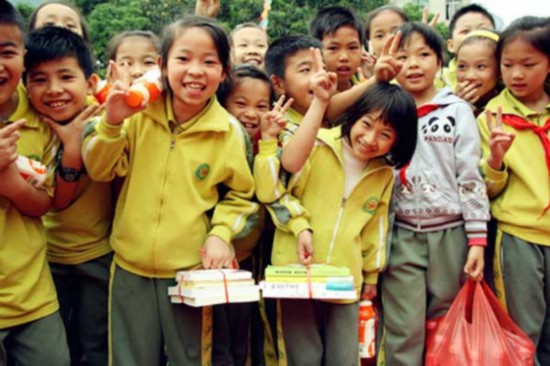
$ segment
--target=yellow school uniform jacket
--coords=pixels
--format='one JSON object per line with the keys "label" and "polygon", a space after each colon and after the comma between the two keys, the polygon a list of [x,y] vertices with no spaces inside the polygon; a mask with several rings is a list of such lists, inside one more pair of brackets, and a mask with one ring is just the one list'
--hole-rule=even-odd
{"label": "yellow school uniform jacket", "polygon": [[[544,150],[540,138],[531,130],[517,130],[510,126],[503,124],[502,128],[506,131],[515,133],[516,137],[504,158],[504,170],[496,171],[489,166],[486,160],[490,153],[489,144],[490,133],[487,124],[485,115],[483,112],[478,118],[478,124],[481,133],[483,152],[482,168],[490,197],[492,214],[498,221],[498,225],[501,230],[529,242],[550,246],[550,210],[541,216],[544,209],[550,200],[550,182],[545,160]],[[521,117],[538,126],[542,126],[550,116],[550,104],[546,106],[546,110],[542,113],[534,112],[517,100],[506,88],[486,105],[486,109],[496,113],[497,107],[501,106],[503,114],[513,114]]]}
{"label": "yellow school uniform jacket", "polygon": [[[341,128],[320,131],[317,142],[311,155],[301,171],[293,175],[289,183],[289,193],[297,199],[285,205],[289,210],[290,217],[286,225],[277,225],[271,262],[275,265],[283,265],[299,262],[296,250],[296,237],[304,229],[313,229],[314,262],[349,267],[354,277],[356,289],[359,293],[362,283],[376,284],[379,272],[384,268],[386,262],[385,249],[388,220],[388,209],[392,191],[394,178],[393,169],[382,159],[375,159],[369,162],[362,177],[348,198],[344,199],[345,174],[343,164]],[[257,191],[264,189],[276,189],[277,183],[269,173],[272,168],[273,153],[275,149],[273,141],[261,143],[260,151],[255,161],[254,174],[257,183]],[[259,196],[269,196],[274,194],[257,192]]]}
{"label": "yellow school uniform jacket", "polygon": [[[199,115],[182,125],[175,123],[170,97],[166,96],[154,102],[144,111],[133,116],[120,125],[112,126],[102,119],[95,127],[95,132],[85,139],[83,145],[83,157],[87,171],[92,179],[99,181],[110,181],[116,176],[126,177],[116,208],[111,241],[116,263],[127,271],[146,277],[172,278],[177,270],[192,268],[201,262],[201,249],[208,235],[216,235],[229,244],[235,235],[248,230],[248,217],[257,211],[259,205],[250,201],[254,192],[254,182],[246,160],[243,131],[238,122],[213,98]],[[222,185],[228,189],[222,197],[217,191]]]}
{"label": "yellow school uniform jacket", "polygon": [[85,172],[79,181],[75,199],[69,206],[61,210],[51,209],[42,219],[47,232],[48,249],[47,253],[49,262],[70,265],[80,264],[100,257],[110,252],[109,238],[113,212],[112,185],[108,182],[93,182]]}
{"label": "yellow school uniform jacket", "polygon": [[[44,229],[40,218],[25,216],[6,197],[0,196],[0,329],[8,328],[30,322],[47,316],[58,310],[58,304],[55,289],[46,258],[46,241]],[[24,87],[20,85],[17,91],[19,99],[16,111],[9,117],[9,121],[14,122],[25,117],[26,123],[19,131],[20,137],[17,143],[17,151],[20,155],[40,161],[51,169],[53,160],[53,136],[49,128],[39,120],[29,104]],[[52,181],[51,175],[43,187],[49,195],[53,196]]]}
{"label": "yellow school uniform jacket", "polygon": [[449,62],[448,66],[443,69],[443,73],[442,78],[436,78],[436,86],[439,88],[446,86],[454,90],[456,87],[458,82],[456,73],[457,69],[457,62],[455,57]]}

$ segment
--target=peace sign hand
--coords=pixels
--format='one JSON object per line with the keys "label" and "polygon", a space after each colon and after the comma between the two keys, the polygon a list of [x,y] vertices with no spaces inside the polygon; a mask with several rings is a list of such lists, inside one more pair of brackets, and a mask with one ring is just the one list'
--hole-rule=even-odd
{"label": "peace sign hand", "polygon": [[421,22],[428,25],[430,28],[434,28],[437,23],[438,19],[439,21],[440,14],[439,12],[435,13],[435,14],[431,21],[428,21],[429,15],[429,11],[428,7],[424,7],[423,10],[422,18]]}
{"label": "peace sign hand", "polygon": [[294,100],[290,98],[285,102],[285,95],[281,95],[277,102],[274,106],[272,110],[262,115],[261,120],[261,132],[262,140],[271,140],[276,139],[279,134],[284,128],[287,122],[285,116],[286,113],[290,107]]}
{"label": "peace sign hand", "polygon": [[397,60],[395,55],[396,55],[401,39],[401,32],[399,31],[394,35],[392,35],[386,40],[380,57],[375,64],[375,77],[378,82],[388,82],[398,75],[403,66],[402,62]]}
{"label": "peace sign hand", "polygon": [[497,170],[502,170],[503,158],[510,148],[515,138],[515,134],[510,132],[505,132],[502,127],[502,108],[498,106],[495,120],[493,123],[493,115],[492,111],[488,110],[485,111],[488,129],[490,133],[490,138],[489,142],[490,150],[490,155],[487,160],[487,162],[492,169]]}
{"label": "peace sign hand", "polygon": [[331,96],[335,93],[337,85],[337,75],[332,72],[327,72],[324,68],[324,64],[320,49],[311,47],[310,51],[312,58],[312,74],[310,82],[310,87],[315,97],[324,102],[328,102]]}

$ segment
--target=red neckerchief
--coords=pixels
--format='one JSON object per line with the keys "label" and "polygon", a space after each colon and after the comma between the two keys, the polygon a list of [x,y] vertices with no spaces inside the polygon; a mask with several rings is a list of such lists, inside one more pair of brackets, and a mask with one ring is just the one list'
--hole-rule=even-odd
{"label": "red neckerchief", "polygon": [[[441,107],[441,105],[435,104],[426,104],[417,108],[417,117],[420,118],[424,116]],[[406,172],[408,168],[410,163],[407,163],[405,166],[400,169],[399,174],[399,178],[402,184],[411,189],[410,183],[408,181],[406,176]]]}
{"label": "red neckerchief", "polygon": [[[550,118],[546,120],[545,124],[542,126],[538,126],[530,122],[519,116],[512,114],[503,114],[502,122],[512,127],[517,130],[532,130],[540,139],[542,143],[545,154],[546,164],[548,172],[550,178],[550,140],[547,134],[550,129]],[[546,212],[550,209],[550,200],[547,205],[540,216],[544,216]]]}

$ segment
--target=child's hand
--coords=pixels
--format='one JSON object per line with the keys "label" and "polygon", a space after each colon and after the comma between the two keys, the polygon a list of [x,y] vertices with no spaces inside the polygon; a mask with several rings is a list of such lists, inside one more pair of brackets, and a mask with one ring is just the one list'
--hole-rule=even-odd
{"label": "child's hand", "polygon": [[490,139],[489,143],[490,147],[490,155],[487,160],[487,162],[492,169],[497,170],[501,170],[504,157],[510,148],[515,138],[515,134],[510,132],[505,132],[502,127],[502,108],[498,107],[497,110],[496,119],[494,123],[492,113],[490,110],[486,110],[486,116],[487,124],[490,134]]}
{"label": "child's hand", "polygon": [[375,77],[378,82],[388,82],[398,75],[403,66],[402,62],[397,60],[395,56],[397,52],[399,44],[401,40],[401,32],[399,31],[394,35],[392,35],[386,40],[380,57],[375,64]]}
{"label": "child's hand", "polygon": [[429,11],[428,7],[424,7],[423,10],[422,18],[421,22],[428,25],[429,27],[434,28],[440,16],[440,13],[438,12],[434,14],[434,16],[431,21],[428,22],[429,15]]}
{"label": "child's hand", "polygon": [[310,50],[313,61],[312,66],[312,74],[310,82],[310,90],[312,90],[314,97],[324,102],[328,102],[331,96],[336,92],[337,84],[337,77],[336,73],[328,72],[324,69],[324,63],[322,58],[321,49],[311,47]]}
{"label": "child's hand", "polygon": [[361,59],[361,64],[362,66],[358,68],[358,73],[360,76],[360,82],[367,79],[374,75],[374,68],[377,61],[377,57],[373,54],[370,53],[363,48]]}
{"label": "child's hand", "polygon": [[466,80],[462,82],[458,83],[455,89],[455,95],[459,97],[472,104],[478,101],[480,97],[478,94],[479,87],[476,84]]}
{"label": "child's hand", "polygon": [[274,106],[272,110],[262,115],[260,123],[262,140],[270,140],[277,139],[278,134],[283,130],[287,122],[285,116],[286,113],[295,99],[290,98],[284,103],[285,99],[285,95],[281,95],[277,102]]}
{"label": "child's hand", "polygon": [[234,254],[231,249],[229,244],[225,242],[220,238],[214,235],[209,235],[206,240],[203,249],[202,264],[205,269],[212,269],[227,268],[231,267],[231,264]]}
{"label": "child's hand", "polygon": [[1,171],[7,168],[16,161],[18,156],[17,151],[17,147],[16,143],[20,136],[18,130],[25,124],[25,120],[21,119],[4,127],[0,130],[0,171]]}
{"label": "child's hand", "polygon": [[220,1],[218,0],[197,0],[195,10],[195,14],[198,15],[212,18],[216,18],[218,14],[220,7]]}
{"label": "child's hand", "polygon": [[131,77],[128,71],[124,70],[121,74],[119,69],[119,73],[120,80],[115,81],[109,91],[107,99],[105,103],[106,117],[107,124],[115,125],[119,125],[127,118],[136,113],[146,108],[146,106],[132,107],[128,106],[125,101],[125,97],[131,82]]}
{"label": "child's hand", "polygon": [[309,230],[304,230],[300,232],[297,238],[297,250],[300,262],[305,264],[313,258],[314,253],[312,239],[312,232]]}
{"label": "child's hand", "polygon": [[50,127],[57,135],[63,143],[65,149],[76,149],[80,150],[80,147],[85,126],[89,119],[102,113],[104,109],[104,105],[100,105],[95,103],[87,107],[70,122],[63,125],[55,122],[46,116],[41,119],[50,126]]}
{"label": "child's hand", "polygon": [[479,281],[483,278],[484,260],[484,252],[485,248],[482,246],[471,246],[468,253],[467,261],[464,268],[464,272],[474,281]]}
{"label": "child's hand", "polygon": [[374,299],[377,295],[377,289],[376,285],[367,284],[363,284],[362,290],[361,293],[361,300],[370,300]]}

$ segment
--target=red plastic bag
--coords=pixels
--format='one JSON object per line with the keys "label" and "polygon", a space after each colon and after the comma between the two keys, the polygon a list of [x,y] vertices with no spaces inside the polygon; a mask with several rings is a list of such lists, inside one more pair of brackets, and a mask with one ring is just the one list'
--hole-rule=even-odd
{"label": "red plastic bag", "polygon": [[482,365],[517,366],[533,366],[535,348],[531,341],[520,328],[516,325],[502,308],[497,299],[485,283],[468,280],[457,296],[448,312],[440,322],[433,336],[427,341],[426,366],[437,366],[442,365],[449,366]]}

